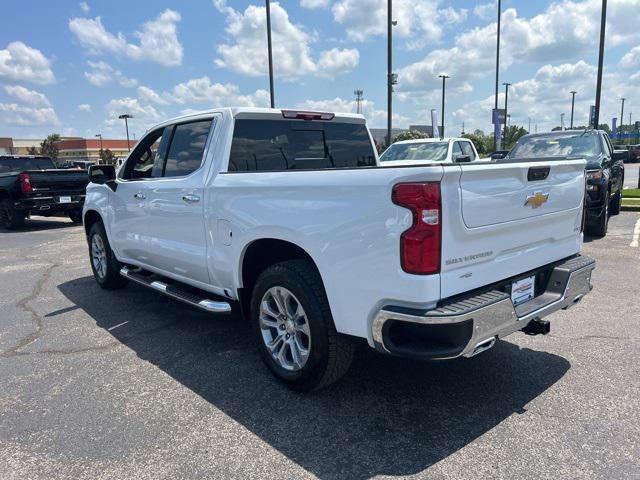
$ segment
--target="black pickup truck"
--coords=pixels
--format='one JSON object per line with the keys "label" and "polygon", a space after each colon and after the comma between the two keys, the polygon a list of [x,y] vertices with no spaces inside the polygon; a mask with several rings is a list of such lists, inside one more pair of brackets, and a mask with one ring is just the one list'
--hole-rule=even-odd
{"label": "black pickup truck", "polygon": [[82,222],[82,211],[88,179],[87,171],[78,169],[56,169],[54,162],[49,157],[29,156],[0,156],[0,223],[9,230],[21,227],[24,223],[26,218],[33,214],[44,216],[60,216],[67,215],[75,222]]}

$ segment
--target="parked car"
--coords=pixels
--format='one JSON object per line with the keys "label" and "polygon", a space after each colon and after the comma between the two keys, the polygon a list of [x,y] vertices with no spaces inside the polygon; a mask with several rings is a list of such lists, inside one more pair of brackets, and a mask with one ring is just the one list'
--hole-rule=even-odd
{"label": "parked car", "polygon": [[394,143],[386,149],[380,157],[381,166],[390,166],[420,164],[435,162],[457,163],[478,161],[480,158],[471,140],[464,138],[446,138],[442,139],[434,138],[419,139],[400,141]]}
{"label": "parked car", "polygon": [[640,162],[640,144],[636,144],[638,145],[633,145],[629,146],[629,161],[635,163]]}
{"label": "parked car", "polygon": [[534,158],[544,158],[548,159],[573,157],[586,159],[587,163],[586,208],[586,227],[589,233],[601,237],[606,235],[610,215],[616,215],[620,212],[624,179],[624,159],[628,156],[628,152],[614,150],[608,134],[601,130],[571,130],[527,135],[520,138],[509,154],[505,159],[509,161],[516,161]]}
{"label": "parked car", "polygon": [[86,186],[88,182],[87,170],[74,169],[57,169],[51,158],[36,156],[0,156],[0,217],[4,226],[9,229],[21,228],[28,216],[35,214],[43,216],[69,216],[73,222],[82,222],[82,208],[84,203]]}
{"label": "parked car", "polygon": [[493,152],[490,156],[491,160],[499,160],[504,158],[508,155],[510,151],[508,150],[498,150]]}
{"label": "parked car", "polygon": [[353,357],[353,339],[360,338],[381,353],[424,359],[441,359],[475,355],[491,348],[498,339],[521,329],[530,334],[548,333],[549,323],[541,318],[579,302],[589,291],[594,261],[580,253],[585,160],[560,158],[503,165],[495,163],[443,163],[380,168],[372,138],[361,115],[251,108],[223,109],[176,118],[155,126],[142,137],[116,176],[114,166],[92,166],[83,217],[95,281],[105,289],[119,288],[132,281],[211,313],[227,313],[236,308],[249,319],[263,360],[276,377],[291,387],[306,391],[333,383],[345,373]]}

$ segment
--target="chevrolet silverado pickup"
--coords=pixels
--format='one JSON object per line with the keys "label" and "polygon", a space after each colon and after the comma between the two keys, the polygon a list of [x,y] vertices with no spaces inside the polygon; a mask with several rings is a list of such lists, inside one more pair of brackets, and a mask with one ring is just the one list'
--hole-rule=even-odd
{"label": "chevrolet silverado pickup", "polygon": [[177,118],[155,126],[144,135],[116,174],[113,166],[92,166],[83,214],[91,266],[96,282],[104,289],[117,289],[131,281],[216,315],[237,311],[250,321],[261,356],[274,375],[292,388],[308,392],[340,379],[349,366],[357,338],[382,353],[429,360],[470,357],[491,348],[498,339],[517,331],[533,334],[549,332],[548,314],[572,306],[590,291],[594,261],[581,253],[585,165],[584,159],[450,164],[445,162],[414,166],[380,167],[372,138],[361,115],[254,108],[225,108]]}
{"label": "chevrolet silverado pickup", "polygon": [[16,229],[24,225],[26,219],[32,214],[44,216],[53,216],[68,215],[76,223],[82,222],[82,210],[88,178],[86,170],[72,169],[57,169],[51,158],[34,156],[0,156],[0,219],[4,227],[8,229]]}
{"label": "chevrolet silverado pickup", "polygon": [[442,139],[436,138],[417,139],[400,141],[395,142],[381,154],[380,161],[383,166],[413,165],[437,162],[458,163],[479,161],[481,160],[472,141],[465,138],[455,138],[451,137]]}

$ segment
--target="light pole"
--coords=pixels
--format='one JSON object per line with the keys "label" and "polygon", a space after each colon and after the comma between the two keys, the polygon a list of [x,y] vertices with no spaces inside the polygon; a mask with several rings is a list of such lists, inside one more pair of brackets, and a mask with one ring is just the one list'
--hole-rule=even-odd
{"label": "light pole", "polygon": [[100,139],[100,151],[98,157],[99,155],[99,163],[102,159],[103,147],[103,141],[102,143],[103,137],[102,139],[102,134],[96,134],[95,137]]}
{"label": "light pole", "polygon": [[392,71],[392,39],[393,17],[392,0],[387,0],[387,55],[388,59],[387,86],[387,145],[391,145],[392,127],[392,100],[393,86],[396,82],[395,77]]}
{"label": "light pole", "polygon": [[[496,59],[496,65],[495,88],[495,100],[494,109],[497,110],[498,108],[499,84],[499,65],[500,43],[501,17],[501,0],[498,0],[498,7],[497,30],[497,36]],[[498,136],[496,128],[494,124],[494,150],[497,150],[498,142]]]}
{"label": "light pole", "polygon": [[531,133],[531,119],[532,118],[528,117],[528,128],[527,132],[530,133]]}
{"label": "light pole", "polygon": [[624,120],[624,105],[626,98],[622,97],[621,100],[621,110],[620,121],[618,129],[618,138],[622,140],[622,128]]}
{"label": "light pole", "polygon": [[451,77],[445,74],[441,74],[438,78],[442,78],[442,96],[441,113],[442,119],[441,138],[445,137],[445,105],[446,83],[446,79]]}
{"label": "light pole", "polygon": [[361,113],[361,104],[363,97],[363,90],[359,89],[355,89],[357,90],[354,90],[354,94],[356,97],[356,105],[357,109],[356,113]]}
{"label": "light pole", "polygon": [[125,124],[127,140],[127,146],[129,153],[130,151],[129,133],[128,128],[128,119],[133,118],[133,116],[129,114],[123,114],[118,116],[119,119],[123,119],[125,120]]}
{"label": "light pole", "polygon": [[630,112],[629,115],[629,139],[628,143],[629,145],[631,144],[632,128],[632,112]]}
{"label": "light pole", "polygon": [[601,20],[600,31],[599,57],[598,62],[598,70],[597,77],[596,94],[594,118],[594,128],[597,129],[599,125],[600,103],[602,83],[603,64],[604,52],[606,21],[607,0],[602,0]]}
{"label": "light pole", "polygon": [[561,131],[563,131],[565,130],[564,125],[564,121],[565,113],[561,113],[560,116],[560,121]]}
{"label": "light pole", "polygon": [[271,108],[275,108],[274,86],[273,69],[272,47],[271,26],[270,0],[266,0],[266,13],[267,31],[268,53],[269,74],[270,90],[270,104]]}
{"label": "light pole", "polygon": [[571,113],[570,122],[570,129],[573,129],[574,117],[574,108],[576,91],[572,91],[570,92],[572,95]]}
{"label": "light pole", "polygon": [[508,90],[511,83],[505,82],[503,84],[505,87],[505,124],[504,139],[506,144],[506,138],[507,132],[506,132],[508,113]]}

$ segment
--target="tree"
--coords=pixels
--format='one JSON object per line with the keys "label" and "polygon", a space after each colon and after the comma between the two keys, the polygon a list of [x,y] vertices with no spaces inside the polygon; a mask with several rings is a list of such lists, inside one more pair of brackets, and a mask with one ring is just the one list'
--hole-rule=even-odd
{"label": "tree", "polygon": [[510,125],[505,128],[504,133],[504,141],[503,148],[506,150],[511,149],[518,140],[529,132],[521,126],[514,125]]}
{"label": "tree", "polygon": [[478,154],[482,155],[486,155],[492,151],[493,143],[493,138],[483,134],[482,130],[475,130],[473,134],[468,133],[461,136],[470,140],[471,140],[477,150]]}
{"label": "tree", "polygon": [[427,134],[416,130],[408,130],[410,131],[400,133],[394,138],[392,144],[398,141],[411,140],[418,139],[429,138]]}
{"label": "tree", "polygon": [[36,156],[41,154],[40,153],[37,147],[32,146],[27,148],[27,153],[28,155],[32,155]]}
{"label": "tree", "polygon": [[51,158],[55,162],[59,155],[59,150],[57,144],[61,138],[59,134],[49,134],[41,143],[40,154]]}
{"label": "tree", "polygon": [[109,148],[102,150],[102,148],[99,152],[99,156],[102,164],[111,165],[115,163],[115,157],[113,153]]}

